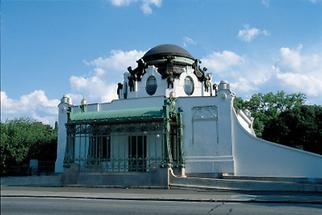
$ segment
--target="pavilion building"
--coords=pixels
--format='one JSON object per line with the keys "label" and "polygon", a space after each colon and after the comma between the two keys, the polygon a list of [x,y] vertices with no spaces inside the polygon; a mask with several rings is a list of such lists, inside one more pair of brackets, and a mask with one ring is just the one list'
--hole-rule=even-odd
{"label": "pavilion building", "polygon": [[137,62],[137,67],[133,69],[129,67],[122,82],[118,83],[117,93],[118,99],[108,103],[87,104],[85,99],[78,105],[73,105],[70,96],[64,96],[59,105],[57,159],[55,169],[56,173],[68,173],[72,169],[80,174],[91,173],[107,174],[111,177],[115,175],[136,176],[141,183],[159,184],[158,178],[166,178],[169,173],[179,176],[188,176],[213,177],[224,174],[239,176],[298,177],[322,178],[322,156],[270,142],[257,138],[252,127],[253,120],[247,111],[237,110],[232,106],[235,96],[230,87],[229,83],[222,81],[217,85],[213,83],[211,72],[207,74],[207,69],[200,66],[201,62],[184,49],[175,45],[166,44],[157,46],[151,49],[141,58]]}

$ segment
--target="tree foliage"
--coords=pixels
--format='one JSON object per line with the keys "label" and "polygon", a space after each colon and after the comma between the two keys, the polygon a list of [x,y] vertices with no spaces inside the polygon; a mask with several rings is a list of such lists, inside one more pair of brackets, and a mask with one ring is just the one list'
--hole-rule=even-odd
{"label": "tree foliage", "polygon": [[247,101],[237,97],[234,104],[235,108],[242,109],[248,109],[254,119],[254,124],[253,124],[256,135],[264,139],[290,146],[301,148],[305,150],[317,153],[322,154],[322,106],[314,105],[305,105],[306,96],[300,93],[294,94],[287,94],[282,91],[275,93],[260,94],[262,93],[255,94]]}
{"label": "tree foliage", "polygon": [[305,103],[306,97],[303,93],[286,94],[284,91],[280,91],[275,94],[271,92],[266,94],[259,93],[255,94],[248,100],[244,100],[239,97],[235,99],[234,107],[238,109],[248,109],[251,113],[254,120],[254,129],[257,136],[261,137],[265,126],[269,121],[275,119],[283,112],[294,108],[299,107]]}
{"label": "tree foliage", "polygon": [[301,148],[305,150],[317,153],[322,154],[322,106],[312,105],[304,105],[299,107],[291,109],[281,113],[277,118],[271,120],[267,123],[263,132],[263,138],[274,142],[282,143],[286,145],[294,147]]}
{"label": "tree foliage", "polygon": [[1,129],[1,143],[0,148],[1,158],[0,160],[1,174],[6,174],[8,171],[8,166],[11,164],[20,164],[26,162],[30,159],[36,159],[50,161],[54,160],[56,156],[56,133],[54,129],[48,125],[45,125],[40,122],[34,121],[28,118],[21,118],[0,123]]}

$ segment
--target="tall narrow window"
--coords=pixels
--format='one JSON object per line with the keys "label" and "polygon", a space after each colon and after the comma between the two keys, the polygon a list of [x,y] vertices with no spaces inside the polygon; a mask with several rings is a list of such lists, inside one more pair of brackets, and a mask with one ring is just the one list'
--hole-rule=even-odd
{"label": "tall narrow window", "polygon": [[108,136],[93,136],[90,142],[88,154],[89,154],[89,158],[93,160],[110,160],[111,156],[111,144],[110,137]]}
{"label": "tall narrow window", "polygon": [[128,150],[129,162],[128,171],[146,171],[146,163],[147,149],[146,136],[129,136]]}
{"label": "tall narrow window", "polygon": [[103,136],[102,139],[101,143],[101,147],[100,147],[102,151],[101,158],[104,159],[110,160],[111,155],[110,151],[111,153],[111,144],[110,137],[106,136]]}

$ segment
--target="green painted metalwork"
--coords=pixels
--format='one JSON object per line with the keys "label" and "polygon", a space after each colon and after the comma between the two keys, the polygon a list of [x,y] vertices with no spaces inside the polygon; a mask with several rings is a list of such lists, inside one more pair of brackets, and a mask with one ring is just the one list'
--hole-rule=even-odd
{"label": "green painted metalwork", "polygon": [[[81,171],[108,172],[125,172],[134,171],[138,172],[143,171],[147,172],[163,163],[165,159],[160,153],[163,145],[156,142],[147,142],[147,136],[154,136],[156,137],[162,135],[163,123],[162,121],[156,122],[157,121],[148,122],[144,121],[138,122],[131,122],[124,124],[97,123],[94,121],[85,122],[77,121],[74,123],[67,123],[67,138],[66,151],[64,163],[64,167],[69,168],[73,164],[78,165]],[[127,137],[125,136],[144,139],[144,145],[141,144],[141,149],[136,143],[133,157],[128,150],[132,150],[132,144],[122,141],[119,138]],[[148,144],[154,148],[149,151],[149,156],[147,150]],[[144,152],[143,156],[140,155],[140,151]],[[114,142],[112,141],[114,137]]]}
{"label": "green painted metalwork", "polygon": [[177,137],[179,145],[179,167],[184,167],[184,160],[183,147],[183,126],[182,115],[182,111],[183,110],[179,109],[177,115]]}
{"label": "green painted metalwork", "polygon": [[165,107],[165,115],[164,132],[165,136],[164,141],[165,139],[165,144],[164,144],[166,148],[165,147],[166,163],[167,161],[166,165],[170,168],[173,162],[171,150],[170,141],[170,113],[168,104],[166,104]]}
{"label": "green painted metalwork", "polygon": [[70,119],[69,123],[80,121],[84,122],[87,121],[107,121],[112,120],[110,121],[117,120],[129,120],[127,121],[138,119],[145,119],[162,118],[163,114],[162,115],[162,110],[158,107],[150,107],[148,108],[124,109],[120,110],[103,111],[97,112],[71,112],[70,115]]}
{"label": "green painted metalwork", "polygon": [[[132,109],[127,109],[111,111],[93,112],[76,112],[70,111],[69,121],[66,125],[67,129],[67,140],[65,160],[65,167],[75,164],[79,165],[82,171],[124,172],[133,171],[149,171],[157,166],[166,167],[183,167],[184,163],[182,150],[183,144],[183,134],[182,111],[176,108],[175,98],[169,98],[164,101],[163,110],[159,107]],[[125,135],[129,138],[135,137],[135,138],[144,140],[140,146],[136,143],[133,145],[129,139],[128,143],[120,142],[111,144],[111,138],[118,138],[117,135],[121,137]],[[161,145],[156,142],[147,142],[147,135],[153,135],[157,138],[163,135],[161,139]],[[153,146],[153,151],[148,155],[147,146]]]}

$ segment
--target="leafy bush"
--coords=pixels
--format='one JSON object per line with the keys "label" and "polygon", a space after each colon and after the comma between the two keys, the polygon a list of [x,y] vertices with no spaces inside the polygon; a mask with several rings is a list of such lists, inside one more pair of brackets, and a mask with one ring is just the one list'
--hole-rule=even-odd
{"label": "leafy bush", "polygon": [[0,124],[1,132],[1,142],[0,149],[1,157],[0,159],[1,175],[7,174],[11,171],[8,167],[12,165],[21,166],[25,166],[30,159],[36,159],[48,161],[54,161],[56,157],[56,149],[57,141],[56,132],[53,128],[48,125],[45,125],[40,122],[35,121],[28,118],[19,118],[21,119],[10,120]]}

